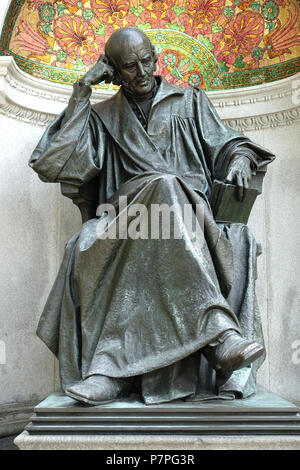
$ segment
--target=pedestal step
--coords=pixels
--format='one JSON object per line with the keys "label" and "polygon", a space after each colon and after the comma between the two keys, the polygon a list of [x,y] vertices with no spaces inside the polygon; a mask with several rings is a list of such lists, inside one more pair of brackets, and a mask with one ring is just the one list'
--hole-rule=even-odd
{"label": "pedestal step", "polygon": [[180,400],[166,404],[147,406],[137,399],[127,399],[100,406],[86,406],[60,393],[52,394],[35,408],[30,424],[26,428],[29,435],[40,434],[72,434],[76,433],[91,434],[127,434],[132,435],[141,434],[216,435],[233,435],[237,434],[254,435],[300,435],[300,417],[298,408],[293,404],[262,388],[258,388],[257,395],[244,400],[224,401],[185,402]]}

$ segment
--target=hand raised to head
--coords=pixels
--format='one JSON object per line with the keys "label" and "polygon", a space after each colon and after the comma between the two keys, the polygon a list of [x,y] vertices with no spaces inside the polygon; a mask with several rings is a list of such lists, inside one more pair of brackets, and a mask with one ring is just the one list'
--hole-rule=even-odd
{"label": "hand raised to head", "polygon": [[115,71],[113,67],[109,65],[107,57],[103,53],[94,65],[79,81],[79,83],[83,84],[88,86],[95,85],[105,80],[105,83],[109,83],[113,81]]}

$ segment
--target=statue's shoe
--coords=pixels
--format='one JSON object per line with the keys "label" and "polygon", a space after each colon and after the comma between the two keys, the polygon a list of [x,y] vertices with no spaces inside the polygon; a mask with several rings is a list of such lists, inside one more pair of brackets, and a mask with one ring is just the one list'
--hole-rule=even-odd
{"label": "statue's shoe", "polygon": [[221,370],[230,376],[233,371],[247,366],[264,354],[265,350],[263,346],[258,342],[245,340],[240,334],[233,330],[228,330],[217,338],[215,345],[208,345],[203,348],[202,352],[210,364],[216,371]]}
{"label": "statue's shoe", "polygon": [[128,390],[132,380],[131,378],[112,378],[101,375],[93,375],[81,381],[70,387],[65,391],[66,395],[78,401],[91,405],[99,405],[109,403],[115,400],[122,395]]}

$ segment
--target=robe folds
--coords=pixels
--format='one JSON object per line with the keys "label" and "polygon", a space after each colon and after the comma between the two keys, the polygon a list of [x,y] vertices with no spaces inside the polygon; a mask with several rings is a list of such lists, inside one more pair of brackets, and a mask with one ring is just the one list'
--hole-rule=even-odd
{"label": "robe folds", "polygon": [[[214,342],[219,334],[230,328],[240,332],[247,338],[263,342],[261,326],[255,295],[256,263],[259,247],[247,227],[242,224],[215,224],[209,204],[212,183],[215,178],[223,178],[232,159],[239,155],[250,157],[252,167],[263,169],[275,156],[242,135],[225,127],[202,90],[182,88],[170,84],[160,77],[156,77],[159,86],[149,114],[147,130],[141,125],[121,89],[111,98],[93,106],[89,102],[91,88],[75,84],[73,94],[65,111],[49,126],[31,157],[30,165],[44,181],[69,183],[80,186],[98,177],[98,205],[108,204],[115,209],[112,215],[102,209],[95,218],[86,222],[67,244],[63,261],[38,325],[38,335],[59,359],[62,389],[94,374],[102,374],[112,377],[132,377],[147,404],[164,402],[178,398],[206,399],[217,395],[224,398],[246,397],[255,391],[255,373],[262,361],[258,360],[251,366],[236,372],[225,382],[215,374],[201,354],[201,348]],[[149,216],[153,205],[173,207],[173,215],[180,232],[180,237],[150,237],[153,221]],[[128,236],[128,231],[137,214],[131,211],[138,204],[145,209],[147,233],[135,238]],[[192,207],[191,218],[202,229],[196,233],[186,230],[183,207]],[[117,237],[102,237],[108,229],[117,231]],[[127,236],[119,235],[125,226]]]}

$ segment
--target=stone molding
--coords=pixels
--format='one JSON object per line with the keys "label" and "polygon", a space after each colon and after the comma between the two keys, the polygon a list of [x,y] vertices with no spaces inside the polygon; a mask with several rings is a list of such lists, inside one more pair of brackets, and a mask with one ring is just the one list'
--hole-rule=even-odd
{"label": "stone molding", "polygon": [[15,403],[4,404],[0,405],[0,437],[2,437],[15,434],[24,430],[25,426],[29,423],[36,401],[33,402]]}
{"label": "stone molding", "polygon": [[300,446],[300,437],[292,435],[286,436],[269,436],[263,435],[251,436],[244,436],[241,432],[239,435],[221,436],[205,436],[201,435],[197,436],[179,436],[165,435],[157,436],[149,434],[145,435],[135,435],[129,436],[119,435],[115,436],[109,435],[95,435],[79,434],[71,436],[64,434],[59,434],[51,436],[47,435],[39,435],[31,436],[26,430],[14,440],[15,445],[21,450],[62,450],[66,451],[75,450],[106,450],[112,453],[118,451],[149,450],[154,450],[153,454],[159,450],[166,451],[166,450],[179,451],[228,450],[299,450]]}
{"label": "stone molding", "polygon": [[[286,79],[262,85],[231,90],[220,90],[206,93],[216,108],[221,117],[229,127],[245,132],[249,131],[288,125],[300,119],[300,73]],[[8,117],[29,123],[35,126],[46,127],[66,106],[72,91],[72,87],[53,83],[33,77],[25,73],[18,68],[13,57],[0,57],[0,113]],[[93,90],[91,101],[95,103],[107,98],[112,94],[98,90]]]}

